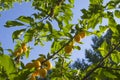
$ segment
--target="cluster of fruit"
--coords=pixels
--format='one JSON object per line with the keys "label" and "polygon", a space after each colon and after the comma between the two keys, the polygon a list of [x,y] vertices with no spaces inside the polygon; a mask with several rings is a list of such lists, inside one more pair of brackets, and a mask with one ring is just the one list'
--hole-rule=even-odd
{"label": "cluster of fruit", "polygon": [[35,68],[35,70],[30,77],[29,80],[35,80],[37,79],[34,77],[39,76],[42,78],[45,78],[47,74],[48,73],[46,72],[52,68],[52,65],[50,61],[49,60],[45,61],[47,62],[41,63],[46,60],[45,59],[44,57],[41,57],[39,58],[34,61],[30,63],[27,63],[25,67],[26,68],[28,69]]}
{"label": "cluster of fruit", "polygon": [[13,53],[15,57],[17,57],[21,55],[27,51],[28,49],[26,43],[22,43],[20,47],[16,50],[15,51],[14,53]]}
{"label": "cluster of fruit", "polygon": [[65,53],[71,54],[69,53],[71,53],[73,48],[74,42],[74,41],[77,42],[79,43],[81,40],[81,39],[85,37],[86,35],[84,31],[80,32],[79,33],[75,35],[74,39],[75,40],[73,41],[68,45],[66,45],[64,49],[65,49]]}

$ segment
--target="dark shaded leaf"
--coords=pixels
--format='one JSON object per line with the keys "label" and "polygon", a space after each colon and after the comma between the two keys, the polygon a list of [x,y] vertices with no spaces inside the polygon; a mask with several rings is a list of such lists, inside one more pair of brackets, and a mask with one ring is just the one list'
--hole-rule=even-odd
{"label": "dark shaded leaf", "polygon": [[120,11],[119,10],[115,10],[115,12],[114,13],[117,18],[120,18]]}
{"label": "dark shaded leaf", "polygon": [[4,26],[8,28],[11,27],[19,26],[23,26],[24,24],[20,22],[16,21],[7,21],[5,25]]}
{"label": "dark shaded leaf", "polygon": [[3,48],[1,46],[0,48],[0,54],[3,54],[4,52]]}
{"label": "dark shaded leaf", "polygon": [[12,54],[13,54],[13,50],[11,49],[7,49],[8,52]]}

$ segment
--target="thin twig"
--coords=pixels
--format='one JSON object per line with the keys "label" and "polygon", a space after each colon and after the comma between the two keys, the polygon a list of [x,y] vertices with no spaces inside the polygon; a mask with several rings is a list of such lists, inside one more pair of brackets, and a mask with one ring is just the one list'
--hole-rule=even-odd
{"label": "thin twig", "polygon": [[119,47],[120,43],[119,41],[119,43],[115,45],[115,47],[108,52],[106,56],[102,58],[96,66],[97,67],[92,68],[94,69],[89,70],[89,72],[80,80],[85,80],[97,69],[101,66],[106,58],[110,55],[111,55],[113,51]]}

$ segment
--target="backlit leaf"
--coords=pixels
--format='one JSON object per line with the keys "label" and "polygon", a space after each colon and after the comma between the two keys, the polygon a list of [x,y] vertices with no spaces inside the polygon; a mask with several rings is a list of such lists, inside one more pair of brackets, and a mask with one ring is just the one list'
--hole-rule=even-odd
{"label": "backlit leaf", "polygon": [[19,20],[26,23],[34,22],[33,18],[24,16],[19,16],[21,17],[17,18]]}
{"label": "backlit leaf", "polygon": [[12,36],[13,42],[14,40],[15,39],[19,39],[21,35],[26,29],[20,29],[22,30],[17,30],[13,32]]}
{"label": "backlit leaf", "polygon": [[32,41],[34,33],[34,30],[30,30],[30,28],[25,34],[24,36],[24,40],[26,43]]}
{"label": "backlit leaf", "polygon": [[111,54],[111,58],[113,62],[118,63],[120,63],[120,61],[119,52],[115,51],[113,51],[115,52]]}
{"label": "backlit leaf", "polygon": [[16,70],[13,60],[7,55],[0,55],[0,65],[4,67],[4,71],[5,70],[7,74],[10,79],[10,80],[14,80],[13,79],[15,75],[16,74],[13,74]]}

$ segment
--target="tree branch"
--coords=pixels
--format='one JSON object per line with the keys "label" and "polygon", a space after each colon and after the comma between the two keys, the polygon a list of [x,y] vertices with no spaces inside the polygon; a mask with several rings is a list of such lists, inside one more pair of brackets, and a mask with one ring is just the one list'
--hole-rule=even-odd
{"label": "tree branch", "polygon": [[68,44],[73,40],[75,36],[73,36],[72,39],[71,39],[65,44],[56,52],[54,53],[41,63],[42,64],[49,60],[55,56],[57,54]]}
{"label": "tree branch", "polygon": [[106,58],[110,55],[112,54],[112,52],[118,48],[120,44],[120,42],[117,42],[119,43],[115,45],[114,48],[109,51],[106,56],[102,58],[96,66],[97,67],[92,68],[94,69],[89,70],[89,72],[80,80],[86,80],[96,69],[100,68],[100,67],[103,63]]}

